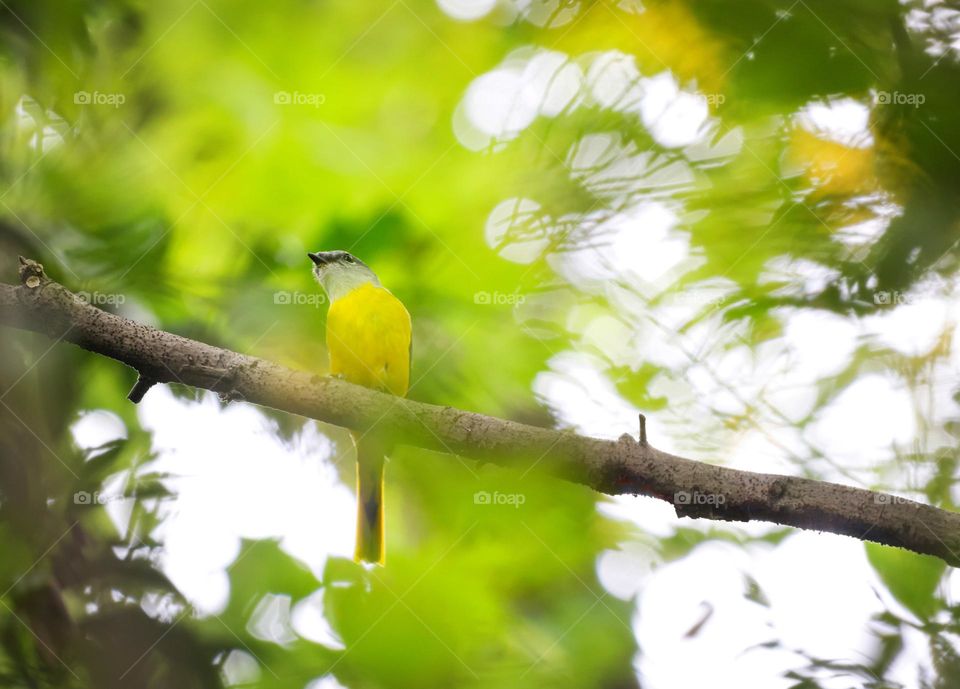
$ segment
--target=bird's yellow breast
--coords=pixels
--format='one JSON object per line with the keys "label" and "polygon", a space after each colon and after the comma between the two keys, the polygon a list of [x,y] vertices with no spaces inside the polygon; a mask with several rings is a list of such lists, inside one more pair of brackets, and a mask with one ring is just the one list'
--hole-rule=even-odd
{"label": "bird's yellow breast", "polygon": [[353,383],[390,392],[395,395],[404,396],[408,390],[410,367],[411,320],[403,304],[386,289],[370,284],[363,284],[332,303],[327,316],[326,338],[330,359],[331,374],[340,375]]}

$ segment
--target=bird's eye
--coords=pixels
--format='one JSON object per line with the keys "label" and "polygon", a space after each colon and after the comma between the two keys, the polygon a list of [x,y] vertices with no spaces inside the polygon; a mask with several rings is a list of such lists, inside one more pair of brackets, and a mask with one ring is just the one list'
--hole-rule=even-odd
{"label": "bird's eye", "polygon": [[351,255],[347,254],[349,255],[345,256],[345,260],[349,263],[355,263],[355,258]]}

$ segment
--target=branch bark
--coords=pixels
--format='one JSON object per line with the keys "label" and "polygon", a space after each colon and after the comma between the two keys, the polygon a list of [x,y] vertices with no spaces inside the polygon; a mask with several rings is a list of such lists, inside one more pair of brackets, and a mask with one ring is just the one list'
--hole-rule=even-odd
{"label": "branch bark", "polygon": [[0,284],[0,324],[38,332],[122,362],[140,374],[130,398],[137,402],[153,384],[176,382],[217,392],[226,399],[237,399],[361,431],[373,428],[393,441],[519,468],[535,466],[557,476],[611,495],[630,494],[651,496],[672,503],[678,516],[733,521],[761,520],[804,529],[827,531],[936,556],[953,566],[960,566],[960,514],[874,491],[804,478],[744,471],[708,464],[662,452],[647,442],[642,416],[640,441],[625,433],[618,441],[607,441],[395,397],[332,378],[304,372],[165,332],[95,308],[45,275],[40,264],[21,257],[20,286]]}

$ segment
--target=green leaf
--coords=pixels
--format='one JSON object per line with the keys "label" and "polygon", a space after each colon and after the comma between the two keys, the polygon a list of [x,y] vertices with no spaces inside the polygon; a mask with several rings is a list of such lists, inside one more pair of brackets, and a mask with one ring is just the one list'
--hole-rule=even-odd
{"label": "green leaf", "polygon": [[246,614],[252,611],[252,604],[266,593],[288,594],[295,603],[316,591],[320,584],[308,568],[282,550],[275,540],[258,541],[244,541],[240,553],[228,569],[231,583],[231,599],[225,617],[241,625],[246,622]]}
{"label": "green leaf", "polygon": [[898,548],[868,542],[865,546],[869,561],[892,595],[912,612],[922,619],[927,619],[941,606],[935,594],[938,585],[946,567],[943,561],[935,557],[917,554]]}
{"label": "green leaf", "polygon": [[127,445],[127,440],[124,438],[112,441],[91,450],[87,453],[94,455],[81,466],[80,475],[84,485],[97,487],[112,473],[116,471],[118,462]]}

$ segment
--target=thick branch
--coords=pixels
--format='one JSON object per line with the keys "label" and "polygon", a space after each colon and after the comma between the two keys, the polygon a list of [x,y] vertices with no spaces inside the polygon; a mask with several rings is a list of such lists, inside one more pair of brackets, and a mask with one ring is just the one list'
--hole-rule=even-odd
{"label": "thick branch", "polygon": [[112,358],[136,369],[141,378],[130,397],[138,398],[154,383],[177,382],[217,392],[228,399],[238,399],[353,429],[371,428],[400,442],[515,467],[536,465],[555,475],[608,494],[636,494],[652,496],[674,504],[677,515],[736,521],[762,520],[800,528],[828,531],[933,555],[960,567],[960,514],[881,493],[811,479],[750,472],[702,463],[665,453],[626,434],[617,441],[607,441],[513,422],[470,412],[397,398],[335,379],[296,370],[168,333],[106,312],[88,304],[44,275],[40,264],[22,258],[19,286],[0,285],[0,324],[38,332]]}

